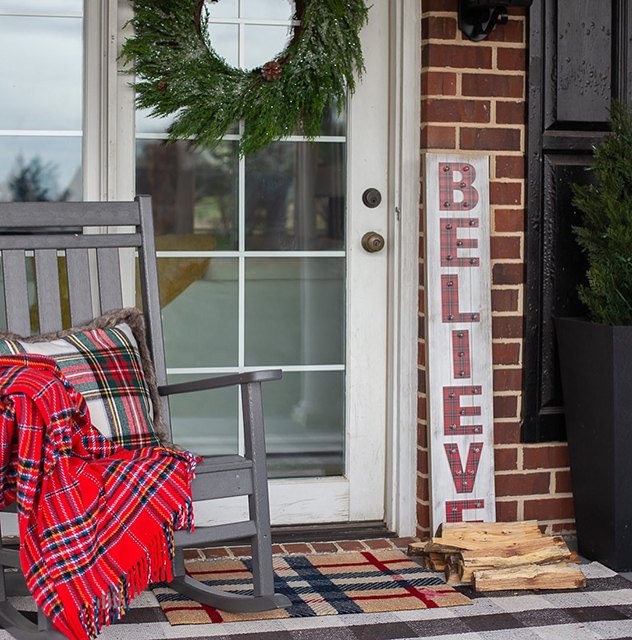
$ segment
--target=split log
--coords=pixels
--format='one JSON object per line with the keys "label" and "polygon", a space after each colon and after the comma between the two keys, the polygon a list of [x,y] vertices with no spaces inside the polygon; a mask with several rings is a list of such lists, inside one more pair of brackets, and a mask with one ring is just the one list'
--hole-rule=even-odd
{"label": "split log", "polygon": [[559,536],[553,537],[546,537],[535,539],[529,539],[512,543],[506,546],[498,547],[491,547],[481,550],[465,550],[461,552],[460,556],[464,566],[472,569],[488,567],[506,567],[530,564],[549,564],[562,561],[570,561],[571,554],[563,538]]}
{"label": "split log", "polygon": [[586,580],[579,567],[570,567],[564,563],[550,565],[529,565],[500,569],[474,570],[474,588],[478,591],[487,591],[537,589],[573,589],[586,587]]}
{"label": "split log", "polygon": [[454,554],[446,556],[445,566],[444,573],[447,584],[460,582],[459,569],[459,558],[457,554]]}

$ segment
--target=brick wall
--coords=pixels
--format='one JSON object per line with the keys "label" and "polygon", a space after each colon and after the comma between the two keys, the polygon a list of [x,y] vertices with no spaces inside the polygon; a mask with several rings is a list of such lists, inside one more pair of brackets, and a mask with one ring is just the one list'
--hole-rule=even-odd
{"label": "brick wall", "polygon": [[[421,150],[490,154],[491,253],[492,267],[492,328],[494,371],[494,411],[497,520],[537,519],[546,533],[574,533],[574,525],[567,451],[565,443],[526,445],[520,442],[525,264],[525,238],[524,234],[526,117],[525,110],[526,54],[526,10],[510,9],[509,23],[500,27],[486,40],[473,44],[457,28],[457,0],[423,0],[422,57]],[[422,208],[420,249],[419,386],[418,425],[418,535],[422,537],[430,533],[428,470],[426,359],[424,311],[424,266],[423,243],[424,216]]]}

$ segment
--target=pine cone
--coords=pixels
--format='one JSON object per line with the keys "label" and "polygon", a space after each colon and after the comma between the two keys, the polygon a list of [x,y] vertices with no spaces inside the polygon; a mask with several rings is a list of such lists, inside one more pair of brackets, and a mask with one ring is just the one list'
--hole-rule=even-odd
{"label": "pine cone", "polygon": [[168,84],[164,80],[160,80],[162,81],[159,81],[157,86],[160,91],[164,91],[168,88]]}
{"label": "pine cone", "polygon": [[276,61],[270,61],[263,65],[261,73],[265,79],[270,82],[277,80],[281,77],[282,73],[282,67],[280,63]]}

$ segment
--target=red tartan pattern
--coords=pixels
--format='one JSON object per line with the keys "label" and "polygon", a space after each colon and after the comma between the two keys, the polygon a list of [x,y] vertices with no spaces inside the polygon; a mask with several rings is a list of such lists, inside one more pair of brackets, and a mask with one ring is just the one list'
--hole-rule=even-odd
{"label": "red tartan pattern", "polygon": [[21,562],[29,590],[58,630],[73,638],[94,638],[102,627],[118,619],[128,609],[130,600],[154,581],[170,580],[174,530],[192,528],[191,483],[198,460],[189,453],[160,447],[126,450],[103,437],[91,424],[84,399],[66,380],[52,358],[36,355],[0,357],[0,509],[16,500],[21,541]]}
{"label": "red tartan pattern", "polygon": [[441,276],[442,322],[456,323],[463,322],[480,322],[480,313],[476,312],[459,312],[459,282],[458,275],[454,274],[445,274]]}
{"label": "red tartan pattern", "polygon": [[467,461],[465,470],[463,469],[459,449],[457,443],[445,443],[444,445],[455,487],[457,493],[472,493],[483,447],[483,442],[474,442],[469,445]]}
{"label": "red tartan pattern", "polygon": [[452,331],[453,361],[454,378],[459,379],[466,379],[471,377],[470,349],[469,336],[469,331],[465,330]]}
{"label": "red tartan pattern", "polygon": [[478,218],[440,218],[441,267],[476,267],[480,266],[480,259],[477,257],[463,257],[458,255],[459,250],[464,249],[474,249],[478,247],[478,240],[474,238],[459,238],[457,234],[458,228],[475,228],[479,226],[479,222]]}
{"label": "red tartan pattern", "polygon": [[446,521],[451,523],[456,522],[463,522],[463,511],[471,509],[484,508],[485,504],[483,499],[475,499],[471,500],[446,501]]}
{"label": "red tartan pattern", "polygon": [[[441,163],[439,169],[439,184],[440,210],[444,211],[446,210],[463,211],[470,210],[476,207],[478,203],[479,197],[478,190],[472,185],[476,179],[476,170],[470,163],[456,163],[450,162],[448,163]],[[463,200],[455,202],[454,194],[457,190],[463,194]],[[461,176],[461,180],[454,180],[454,172],[459,172]]]}
{"label": "red tartan pattern", "polygon": [[460,403],[460,396],[467,395],[480,396],[482,392],[482,388],[479,384],[472,386],[452,386],[444,387],[443,392],[444,426],[444,435],[452,436],[457,435],[470,435],[482,433],[482,424],[468,425],[461,424],[461,418],[468,416],[481,416],[481,406],[468,406],[462,407]]}

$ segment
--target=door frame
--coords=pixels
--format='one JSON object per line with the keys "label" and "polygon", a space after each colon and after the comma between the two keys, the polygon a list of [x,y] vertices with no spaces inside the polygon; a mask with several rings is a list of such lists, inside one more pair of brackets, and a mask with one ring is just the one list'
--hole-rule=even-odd
{"label": "door frame", "polygon": [[[419,269],[420,159],[421,2],[417,0],[380,0],[389,2],[390,19],[389,30],[390,65],[389,92],[388,222],[389,250],[388,260],[387,411],[385,501],[384,519],[387,527],[402,536],[414,536],[416,529],[417,445],[417,369]],[[134,125],[133,92],[129,84],[129,76],[121,73],[121,63],[117,56],[123,43],[119,37],[121,27],[131,14],[129,0],[102,0],[85,3],[85,39],[86,99],[84,107],[84,198],[98,200],[128,200],[135,196],[133,176],[116,168],[134,165]]]}

